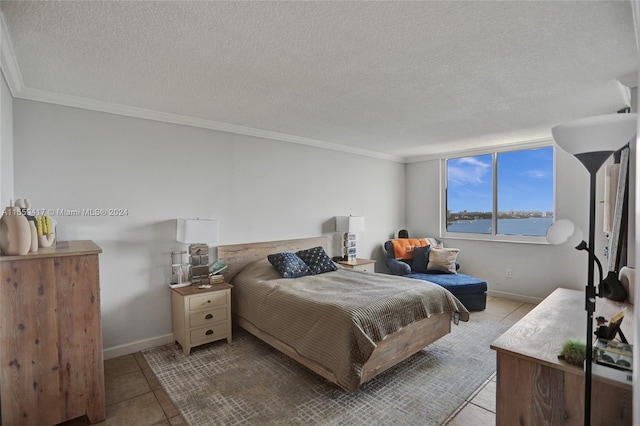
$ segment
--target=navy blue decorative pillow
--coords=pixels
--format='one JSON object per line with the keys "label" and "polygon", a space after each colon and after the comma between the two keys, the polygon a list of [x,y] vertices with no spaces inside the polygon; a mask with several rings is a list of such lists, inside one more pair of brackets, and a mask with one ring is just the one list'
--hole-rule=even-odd
{"label": "navy blue decorative pillow", "polygon": [[428,273],[427,269],[427,265],[429,258],[429,253],[431,249],[430,244],[429,246],[415,247],[413,253],[413,260],[411,268],[413,273]]}
{"label": "navy blue decorative pillow", "polygon": [[295,278],[313,274],[313,273],[307,264],[294,253],[278,253],[268,255],[268,260],[277,270],[283,278]]}
{"label": "navy blue decorative pillow", "polygon": [[309,249],[298,251],[296,254],[306,263],[314,274],[319,274],[337,270],[337,267],[321,246],[320,246]]}

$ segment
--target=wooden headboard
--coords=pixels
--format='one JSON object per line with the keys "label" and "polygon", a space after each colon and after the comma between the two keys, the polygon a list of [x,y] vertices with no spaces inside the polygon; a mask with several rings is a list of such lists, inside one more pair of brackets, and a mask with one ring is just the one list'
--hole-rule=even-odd
{"label": "wooden headboard", "polygon": [[264,259],[270,254],[282,252],[295,252],[299,250],[320,246],[327,252],[328,246],[328,237],[324,236],[298,239],[252,243],[217,246],[217,255],[218,259],[226,263],[228,267],[223,273],[226,282],[230,282],[234,275],[247,264],[260,259]]}

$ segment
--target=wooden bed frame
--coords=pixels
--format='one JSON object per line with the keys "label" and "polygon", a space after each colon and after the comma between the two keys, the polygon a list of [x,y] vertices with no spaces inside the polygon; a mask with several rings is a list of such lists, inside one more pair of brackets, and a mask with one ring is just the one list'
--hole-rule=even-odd
{"label": "wooden bed frame", "polygon": [[[376,342],[377,346],[370,358],[363,366],[360,385],[412,355],[449,333],[451,329],[451,313],[434,314],[430,317],[411,324],[384,338],[381,342]],[[224,261],[228,266],[224,273],[226,282],[230,282],[234,275],[244,266],[253,261],[266,258],[268,254],[283,252],[293,252],[318,246],[322,246],[327,251],[328,237],[313,237],[300,239],[218,246],[218,259]],[[265,332],[252,323],[239,316],[234,311],[233,315],[235,323],[263,341],[310,369],[331,382],[337,384],[334,374],[315,361],[300,355],[294,348]]]}

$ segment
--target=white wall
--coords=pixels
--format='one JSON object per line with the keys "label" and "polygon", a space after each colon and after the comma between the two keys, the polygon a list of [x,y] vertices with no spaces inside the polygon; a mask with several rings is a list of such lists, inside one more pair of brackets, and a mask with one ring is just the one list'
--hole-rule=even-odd
{"label": "white wall", "polygon": [[336,238],[334,255],[338,255],[338,234],[332,232],[336,215],[361,215],[365,217],[365,231],[359,235],[359,256],[375,258],[384,264],[381,243],[405,224],[404,164],[283,142],[16,99],[14,107],[15,197],[30,199],[35,208],[71,209],[120,208],[129,209],[126,217],[77,217],[57,215],[61,240],[92,239],[104,249],[100,257],[103,334],[104,346],[108,348],[171,333],[170,296],[170,251],[185,248],[175,241],[175,218],[216,218],[219,222],[219,244],[227,244],[328,235]]}
{"label": "white wall", "polygon": [[[586,252],[579,252],[570,247],[502,242],[474,241],[443,238],[445,246],[460,248],[459,260],[461,264],[461,272],[486,279],[490,294],[539,302],[558,287],[572,288],[582,290],[586,284],[588,260]],[[440,198],[440,159],[407,164],[407,225],[410,235],[421,236],[439,236]],[[582,164],[561,150],[556,149],[556,217],[570,219],[580,227],[586,239],[588,234],[589,176]],[[605,235],[602,230],[602,183],[604,178],[599,173],[598,184],[596,232],[596,254],[606,267],[606,260],[602,254],[606,243]],[[512,278],[506,278],[506,268],[512,269]]]}
{"label": "white wall", "polygon": [[9,206],[10,202],[14,197],[13,150],[13,119],[12,96],[2,73],[0,73],[0,208],[3,212],[5,207]]}

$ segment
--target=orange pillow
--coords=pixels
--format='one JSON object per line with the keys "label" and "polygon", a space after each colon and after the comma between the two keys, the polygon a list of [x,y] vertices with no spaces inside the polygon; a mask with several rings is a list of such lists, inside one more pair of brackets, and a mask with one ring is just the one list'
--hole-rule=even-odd
{"label": "orange pillow", "polygon": [[403,238],[401,239],[394,239],[390,240],[392,244],[394,251],[394,257],[397,259],[408,260],[413,259],[413,251],[415,247],[419,247],[428,246],[429,244],[426,238],[409,238],[407,239]]}

